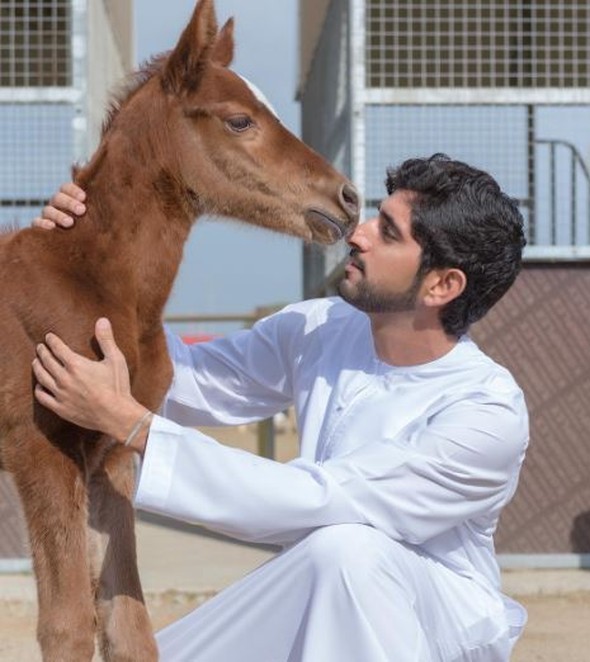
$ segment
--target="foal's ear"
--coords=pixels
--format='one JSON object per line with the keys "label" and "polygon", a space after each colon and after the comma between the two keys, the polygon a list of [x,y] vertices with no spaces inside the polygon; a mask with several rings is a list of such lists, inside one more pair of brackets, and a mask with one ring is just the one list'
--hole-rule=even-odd
{"label": "foal's ear", "polygon": [[182,89],[192,89],[198,84],[202,63],[210,57],[210,53],[216,39],[218,28],[213,0],[199,0],[188,24],[182,34],[176,46],[169,56],[162,77],[164,89],[171,92],[178,92]]}
{"label": "foal's ear", "polygon": [[224,67],[228,67],[232,62],[234,55],[234,19],[230,18],[221,29],[215,41],[211,55],[211,60],[216,63]]}

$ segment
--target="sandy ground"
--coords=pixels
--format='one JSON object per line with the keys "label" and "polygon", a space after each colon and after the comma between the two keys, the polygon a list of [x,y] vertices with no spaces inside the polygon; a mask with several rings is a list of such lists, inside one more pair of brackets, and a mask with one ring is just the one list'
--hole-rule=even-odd
{"label": "sandy ground", "polygon": [[[272,553],[265,549],[253,548],[182,526],[175,526],[143,517],[137,525],[140,572],[150,614],[155,629],[159,629],[202,603],[218,590],[231,583],[267,558]],[[503,572],[504,591],[525,605],[529,613],[529,621],[523,637],[515,649],[511,662],[590,662],[590,572],[578,570],[552,570],[546,571],[514,570]],[[33,577],[0,575],[0,662],[41,662],[35,639],[36,611]],[[257,440],[251,430],[243,431],[237,438],[235,430],[220,440],[250,450],[255,450]],[[277,438],[277,459],[288,460],[294,453],[293,434],[286,434]],[[168,563],[170,558],[175,558],[175,564]],[[217,438],[225,436],[216,431]]]}
{"label": "sandy ground", "polygon": [[[529,623],[522,639],[519,643],[512,658],[513,662],[588,662],[590,658],[590,592],[579,592],[560,596],[544,595],[519,598],[529,611]],[[34,635],[36,608],[32,602],[0,601],[0,661],[5,662],[40,662],[41,658],[36,645]],[[162,594],[148,596],[148,607],[155,627],[159,628],[187,613],[204,599],[191,594],[172,591]]]}

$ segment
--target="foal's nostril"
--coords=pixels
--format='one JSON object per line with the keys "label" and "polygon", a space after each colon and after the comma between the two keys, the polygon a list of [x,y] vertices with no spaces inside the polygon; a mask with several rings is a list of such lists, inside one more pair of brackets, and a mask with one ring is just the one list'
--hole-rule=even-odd
{"label": "foal's nostril", "polygon": [[339,197],[342,205],[350,218],[354,220],[357,219],[360,211],[359,196],[355,188],[347,183],[341,187]]}

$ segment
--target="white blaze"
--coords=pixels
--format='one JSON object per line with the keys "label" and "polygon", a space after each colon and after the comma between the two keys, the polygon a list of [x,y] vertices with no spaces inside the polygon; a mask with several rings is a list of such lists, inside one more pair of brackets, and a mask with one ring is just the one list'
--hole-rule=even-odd
{"label": "white blaze", "polygon": [[240,77],[246,84],[257,99],[266,106],[269,110],[275,117],[279,118],[278,113],[261,90],[253,83],[243,76],[238,74]]}

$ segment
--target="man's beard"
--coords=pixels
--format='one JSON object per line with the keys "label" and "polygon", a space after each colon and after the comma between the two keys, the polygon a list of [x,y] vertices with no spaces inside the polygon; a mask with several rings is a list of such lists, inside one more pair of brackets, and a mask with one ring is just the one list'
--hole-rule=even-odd
{"label": "man's beard", "polygon": [[392,293],[384,292],[370,285],[367,281],[363,280],[349,288],[350,283],[344,278],[338,285],[338,292],[344,300],[363,312],[370,313],[386,313],[407,312],[415,309],[417,297],[422,281],[422,275],[418,273],[413,282],[406,291],[399,293]]}

